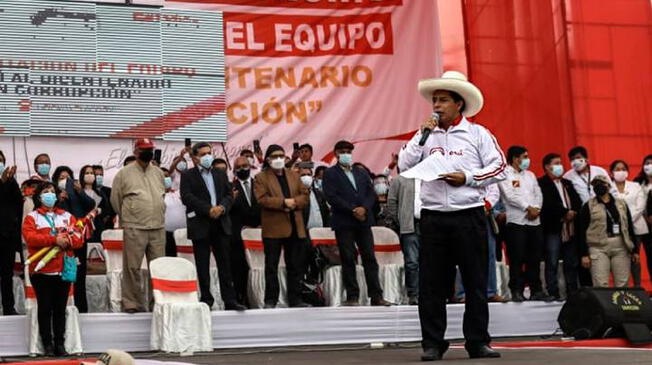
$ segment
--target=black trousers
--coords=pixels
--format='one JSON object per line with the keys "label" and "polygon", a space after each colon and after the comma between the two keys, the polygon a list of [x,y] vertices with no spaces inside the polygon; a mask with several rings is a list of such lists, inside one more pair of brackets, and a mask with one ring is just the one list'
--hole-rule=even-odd
{"label": "black trousers", "polygon": [[237,302],[243,305],[247,305],[248,301],[247,291],[249,267],[246,259],[243,241],[240,236],[240,229],[231,238],[231,264],[233,279]]}
{"label": "black trousers", "polygon": [[209,237],[205,239],[192,239],[197,273],[201,294],[200,301],[205,303],[211,308],[214,303],[214,298],[210,291],[210,255],[212,250],[217,264],[221,296],[225,304],[229,305],[235,303],[236,299],[231,272],[229,253],[230,243],[230,236],[225,234],[220,224],[211,224]]}
{"label": "black trousers", "polygon": [[13,270],[16,250],[14,242],[0,241],[0,293],[2,297],[2,306],[4,314],[7,314],[15,310],[15,301],[13,291]]}
{"label": "black trousers", "polygon": [[70,283],[64,282],[59,275],[51,275],[35,274],[30,277],[37,299],[39,333],[44,346],[51,344],[54,338],[54,345],[63,345],[64,341],[66,313],[66,308],[70,287]]}
{"label": "black trousers", "polygon": [[422,333],[422,348],[427,349],[441,349],[448,343],[444,339],[447,324],[446,301],[450,294],[450,271],[458,264],[466,294],[463,331],[467,347],[471,347],[489,344],[491,340],[488,330],[489,315],[487,298],[488,244],[484,208],[480,207],[452,212],[441,212],[422,210],[421,217],[421,232],[419,310]]}
{"label": "black trousers", "polygon": [[88,313],[88,305],[86,293],[86,285],[87,263],[87,254],[88,246],[86,241],[84,244],[80,249],[74,250],[75,255],[79,261],[79,264],[77,268],[77,278],[74,287],[74,297],[75,305],[80,313]]}
{"label": "black trousers", "polygon": [[175,257],[177,256],[177,252],[176,243],[174,237],[174,232],[170,232],[166,231],[165,253],[166,258],[167,257]]}
{"label": "black trousers", "polygon": [[[512,293],[523,293],[526,282],[530,287],[531,294],[542,292],[542,285],[540,277],[540,264],[542,260],[544,243],[543,236],[543,231],[541,226],[517,225],[509,222],[506,227],[506,233],[507,253],[509,260],[510,281],[509,286]],[[525,264],[525,270],[522,269]]]}
{"label": "black trousers", "polygon": [[292,237],[277,239],[263,238],[264,251],[265,255],[265,304],[277,305],[280,291],[278,277],[278,267],[280,259],[281,251],[283,251],[286,265],[288,300],[290,307],[302,301],[301,294],[301,281],[305,274],[307,266],[306,253],[306,248],[309,244],[307,239],[302,239],[293,235]]}
{"label": "black trousers", "polygon": [[347,294],[347,300],[354,300],[359,298],[360,292],[357,280],[356,267],[357,251],[361,255],[369,297],[373,299],[382,299],[383,292],[379,282],[378,272],[379,268],[374,251],[374,242],[371,227],[356,227],[351,228],[335,230],[335,233],[342,263],[342,273],[343,281]]}

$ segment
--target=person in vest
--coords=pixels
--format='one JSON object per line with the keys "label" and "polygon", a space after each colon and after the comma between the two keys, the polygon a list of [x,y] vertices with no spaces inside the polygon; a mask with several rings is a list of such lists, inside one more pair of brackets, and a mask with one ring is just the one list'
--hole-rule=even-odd
{"label": "person in vest", "polygon": [[592,179],[591,184],[596,196],[592,198],[585,204],[580,212],[577,227],[579,246],[582,253],[582,266],[590,270],[594,287],[608,287],[611,273],[613,275],[614,287],[626,287],[629,280],[631,262],[638,262],[639,258],[631,215],[626,202],[610,194],[611,183],[607,177],[600,175]]}

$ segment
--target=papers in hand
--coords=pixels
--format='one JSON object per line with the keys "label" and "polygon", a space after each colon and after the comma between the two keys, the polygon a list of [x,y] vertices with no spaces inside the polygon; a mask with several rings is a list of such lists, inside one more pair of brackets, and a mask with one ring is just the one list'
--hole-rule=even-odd
{"label": "papers in hand", "polygon": [[443,174],[454,172],[455,170],[451,165],[449,161],[445,159],[445,157],[438,153],[436,153],[431,155],[427,158],[415,166],[400,174],[406,178],[416,178],[426,182],[435,180]]}

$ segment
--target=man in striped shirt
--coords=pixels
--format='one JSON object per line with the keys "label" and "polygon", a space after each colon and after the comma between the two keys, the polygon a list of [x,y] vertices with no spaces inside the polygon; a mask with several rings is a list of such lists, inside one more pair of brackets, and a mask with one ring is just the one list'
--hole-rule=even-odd
{"label": "man in striped shirt", "polygon": [[[484,207],[484,187],[504,179],[505,158],[493,135],[486,128],[465,119],[478,113],[482,109],[483,100],[481,92],[459,72],[448,71],[439,79],[422,80],[419,84],[419,92],[430,102],[438,118],[428,119],[399,155],[399,169],[405,172],[432,154],[440,154],[452,168],[452,172],[441,175],[438,179],[423,182],[421,192],[422,207],[420,224],[422,237],[421,250],[419,309],[423,339],[422,346],[424,351],[422,361],[439,360],[448,348],[448,342],[444,340],[446,325],[446,300],[449,296],[449,273],[451,265],[459,265],[466,294],[464,325],[465,346],[471,358],[501,357],[489,345],[491,340],[488,330],[489,313],[487,300],[488,246]],[[431,130],[430,136],[421,144],[425,129]]]}

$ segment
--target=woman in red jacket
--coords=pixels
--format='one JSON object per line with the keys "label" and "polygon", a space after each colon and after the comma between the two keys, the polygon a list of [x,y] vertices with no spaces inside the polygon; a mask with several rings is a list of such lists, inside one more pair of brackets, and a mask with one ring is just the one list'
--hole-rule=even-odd
{"label": "woman in red jacket", "polygon": [[74,216],[64,210],[57,207],[60,191],[55,185],[49,182],[44,182],[37,187],[33,196],[35,209],[26,216],[23,223],[22,234],[27,245],[30,257],[44,247],[59,247],[60,251],[39,271],[35,273],[35,268],[40,261],[36,260],[29,267],[31,281],[37,297],[39,330],[46,356],[61,356],[66,355],[64,344],[65,323],[66,307],[71,283],[63,280],[61,275],[64,265],[64,255],[74,257],[73,250],[79,248],[83,245],[82,236],[75,227],[77,222]]}

